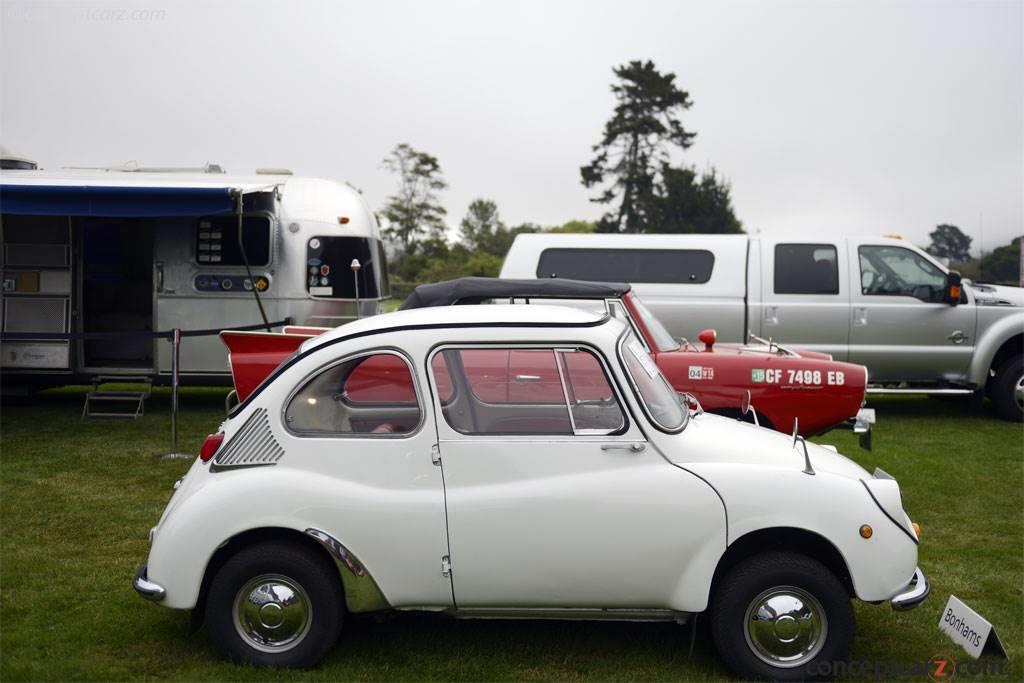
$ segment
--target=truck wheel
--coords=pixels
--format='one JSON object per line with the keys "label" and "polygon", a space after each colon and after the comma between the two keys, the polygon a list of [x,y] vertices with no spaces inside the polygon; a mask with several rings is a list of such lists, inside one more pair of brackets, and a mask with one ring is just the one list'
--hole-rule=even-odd
{"label": "truck wheel", "polygon": [[337,639],[342,621],[344,596],[337,572],[328,559],[296,544],[272,542],[246,547],[230,558],[217,573],[210,586],[206,607],[206,619],[213,641],[223,655],[232,661],[263,666],[288,667],[309,667],[318,663]]}
{"label": "truck wheel", "polygon": [[1017,356],[1007,360],[997,369],[995,377],[990,381],[991,397],[997,414],[1004,419],[1019,422],[1024,420],[1024,358]]}
{"label": "truck wheel", "polygon": [[786,552],[771,552],[754,556],[732,569],[720,583],[714,595],[711,610],[711,628],[716,647],[723,660],[739,677],[785,681],[813,680],[832,677],[831,663],[845,660],[850,651],[855,631],[855,620],[848,593],[840,581],[820,562],[799,554]]}

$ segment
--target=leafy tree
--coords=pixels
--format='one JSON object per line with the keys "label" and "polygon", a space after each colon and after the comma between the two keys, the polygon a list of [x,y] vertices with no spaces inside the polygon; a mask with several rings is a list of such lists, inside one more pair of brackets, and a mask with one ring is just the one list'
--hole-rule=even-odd
{"label": "leafy tree", "polygon": [[587,189],[609,183],[592,201],[603,204],[619,203],[617,208],[602,217],[598,230],[602,232],[647,233],[656,227],[653,206],[660,170],[669,160],[669,150],[674,147],[684,150],[691,146],[695,133],[685,131],[677,117],[692,105],[689,94],[675,86],[675,73],[659,73],[652,61],[633,60],[628,64],[612,68],[617,80],[611,87],[617,101],[613,116],[605,125],[601,141],[593,147],[595,155],[591,163],[581,168],[582,183]]}
{"label": "leafy tree", "polygon": [[415,243],[423,235],[443,239],[446,227],[444,221],[446,210],[439,204],[437,193],[447,187],[437,159],[432,155],[419,151],[402,142],[382,162],[383,167],[399,176],[399,187],[397,193],[389,197],[380,214],[388,222],[383,231],[386,237],[398,240],[407,253]]}
{"label": "leafy tree", "polygon": [[958,227],[948,224],[940,224],[929,235],[931,243],[927,249],[928,253],[955,263],[968,261],[970,257],[970,249],[972,238],[964,234]]}
{"label": "leafy tree", "polygon": [[496,234],[500,231],[504,231],[505,227],[498,214],[498,208],[494,201],[486,199],[475,199],[469,205],[466,216],[462,220],[460,226],[460,241],[471,251],[483,250],[487,251]]}
{"label": "leafy tree", "polygon": [[978,282],[984,282],[996,284],[1019,285],[1021,281],[1020,258],[1020,243],[1023,237],[1015,237],[1010,244],[999,247],[983,257],[965,262],[952,264],[952,268],[960,271],[963,276]]}
{"label": "leafy tree", "polygon": [[574,219],[567,222],[560,226],[555,226],[547,229],[546,232],[553,233],[592,233],[596,232],[598,226],[596,222],[590,221],[578,220]]}
{"label": "leafy tree", "polygon": [[662,166],[663,190],[656,199],[656,223],[658,232],[673,233],[743,233],[742,223],[735,216],[732,205],[730,186],[724,179],[720,181],[714,168],[699,175],[691,168],[673,168],[666,164]]}

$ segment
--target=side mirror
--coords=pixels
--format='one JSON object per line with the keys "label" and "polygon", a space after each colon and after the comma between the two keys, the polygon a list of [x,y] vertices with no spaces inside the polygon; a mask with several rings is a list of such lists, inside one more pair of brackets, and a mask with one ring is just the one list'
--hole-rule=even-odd
{"label": "side mirror", "polygon": [[960,273],[956,271],[948,271],[946,278],[946,284],[944,296],[944,301],[949,304],[954,306],[960,304],[962,293],[962,278]]}

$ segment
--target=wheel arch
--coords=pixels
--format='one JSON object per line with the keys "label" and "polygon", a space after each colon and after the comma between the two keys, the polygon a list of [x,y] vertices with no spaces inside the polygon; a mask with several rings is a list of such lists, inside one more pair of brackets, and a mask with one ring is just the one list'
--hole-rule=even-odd
{"label": "wheel arch", "polygon": [[[1019,353],[1024,347],[1024,335],[1021,331],[1024,327],[1024,312],[1014,312],[994,322],[983,332],[979,332],[976,346],[973,353],[968,373],[968,381],[979,388],[985,388],[990,377],[990,371],[997,369],[1016,349]],[[982,324],[981,314],[979,314],[979,328]]]}
{"label": "wheel arch", "polygon": [[844,557],[835,545],[820,534],[804,529],[793,527],[772,527],[750,531],[729,545],[717,564],[712,580],[710,595],[713,599],[719,584],[729,571],[743,561],[760,553],[770,551],[786,551],[805,555],[822,563],[835,575],[851,597],[856,597],[851,573]]}
{"label": "wheel arch", "polygon": [[192,613],[193,625],[197,626],[202,621],[210,585],[217,573],[229,559],[243,549],[261,543],[279,542],[292,543],[309,551],[335,567],[344,592],[346,610],[353,613],[386,609],[390,607],[376,583],[358,559],[339,541],[325,532],[315,529],[308,529],[304,532],[289,527],[259,527],[246,530],[234,535],[217,548],[207,563],[203,576],[197,601]]}
{"label": "wheel arch", "polygon": [[994,355],[989,365],[989,371],[996,371],[1009,358],[1024,355],[1024,333],[1019,333],[1003,342]]}

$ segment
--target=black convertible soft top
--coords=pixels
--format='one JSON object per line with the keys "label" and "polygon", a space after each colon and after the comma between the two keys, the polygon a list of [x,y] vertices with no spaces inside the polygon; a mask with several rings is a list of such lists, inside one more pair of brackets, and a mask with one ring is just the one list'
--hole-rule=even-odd
{"label": "black convertible soft top", "polygon": [[595,299],[621,296],[632,289],[628,283],[608,283],[561,279],[505,279],[482,277],[466,277],[453,280],[417,286],[398,310],[465,304],[477,304],[489,299],[512,298],[583,298]]}

